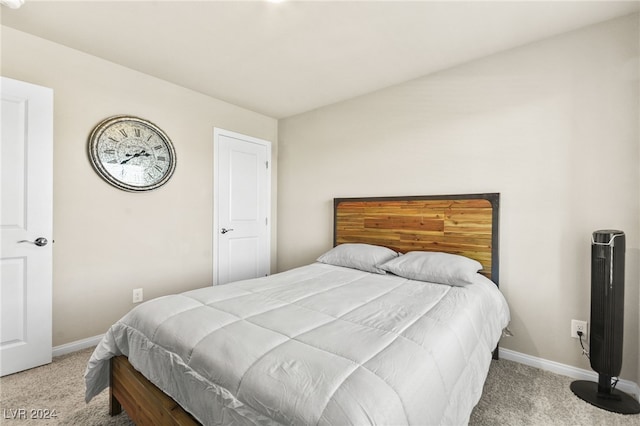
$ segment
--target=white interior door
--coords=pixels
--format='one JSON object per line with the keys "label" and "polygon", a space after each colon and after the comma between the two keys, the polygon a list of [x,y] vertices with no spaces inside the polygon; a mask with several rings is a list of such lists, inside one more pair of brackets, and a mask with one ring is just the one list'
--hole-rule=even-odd
{"label": "white interior door", "polygon": [[270,271],[270,169],[271,147],[270,142],[215,128],[214,134],[215,172],[214,218],[214,284],[220,284],[268,275]]}
{"label": "white interior door", "polygon": [[0,259],[0,376],[9,374],[51,362],[52,354],[52,241],[53,93],[51,89],[3,77],[0,82],[1,102],[1,118],[0,163],[1,168],[0,219],[1,248]]}

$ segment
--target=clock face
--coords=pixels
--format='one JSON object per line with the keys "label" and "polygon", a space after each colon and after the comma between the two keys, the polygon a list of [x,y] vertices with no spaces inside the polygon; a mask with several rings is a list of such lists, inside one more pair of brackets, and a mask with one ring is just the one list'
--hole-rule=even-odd
{"label": "clock face", "polygon": [[175,170],[175,151],[169,138],[159,127],[146,120],[130,116],[117,116],[105,120],[96,126],[89,139],[89,154],[93,165],[97,172],[109,183],[121,189],[129,191],[145,191],[157,188],[167,182]]}

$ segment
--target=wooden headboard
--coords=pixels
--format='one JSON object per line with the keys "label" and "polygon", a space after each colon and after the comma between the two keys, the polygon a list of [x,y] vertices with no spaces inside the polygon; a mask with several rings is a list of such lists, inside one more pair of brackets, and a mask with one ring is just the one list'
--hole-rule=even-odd
{"label": "wooden headboard", "polygon": [[403,253],[410,251],[436,251],[462,255],[479,261],[483,266],[482,273],[497,284],[499,279],[498,230],[499,193],[487,193],[485,194],[471,194],[436,196],[385,197],[363,198],[334,198],[334,246],[344,243],[364,243],[384,246]]}

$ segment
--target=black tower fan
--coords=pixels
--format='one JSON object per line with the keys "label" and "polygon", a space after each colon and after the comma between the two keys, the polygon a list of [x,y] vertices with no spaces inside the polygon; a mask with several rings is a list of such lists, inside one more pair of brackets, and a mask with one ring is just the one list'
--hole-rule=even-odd
{"label": "black tower fan", "polygon": [[591,311],[590,320],[591,324],[589,354],[591,367],[599,374],[598,383],[587,381],[574,381],[570,386],[572,392],[582,399],[600,408],[617,413],[628,414],[640,414],[640,403],[629,395],[616,389],[612,382],[612,377],[617,377],[620,373],[622,365],[623,341],[625,245],[625,232],[614,230],[598,230],[592,234],[591,259]]}

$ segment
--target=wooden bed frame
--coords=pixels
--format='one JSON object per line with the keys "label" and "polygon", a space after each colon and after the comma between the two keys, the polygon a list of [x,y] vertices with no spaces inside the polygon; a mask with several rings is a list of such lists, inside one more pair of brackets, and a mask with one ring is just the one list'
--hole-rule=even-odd
{"label": "wooden bed frame", "polygon": [[163,392],[133,367],[125,356],[119,356],[111,359],[110,365],[111,369],[110,382],[110,396],[109,415],[114,416],[120,414],[123,408],[132,420],[138,425],[196,425],[200,424],[174,400]]}
{"label": "wooden bed frame", "polygon": [[[445,252],[464,255],[477,260],[483,265],[482,273],[498,285],[499,272],[498,243],[499,193],[430,196],[355,198],[334,198],[334,245],[352,242],[382,245],[400,252],[417,250]],[[123,355],[111,359],[110,392],[110,415],[117,415],[124,409],[132,420],[138,425],[198,425],[199,423],[175,401],[159,389],[134,368]],[[496,347],[493,358],[498,359]]]}

